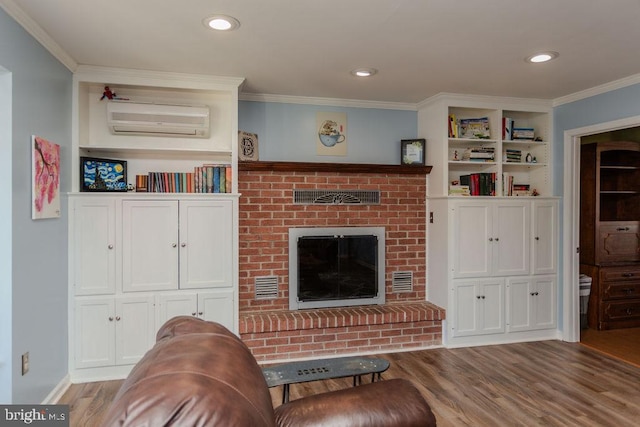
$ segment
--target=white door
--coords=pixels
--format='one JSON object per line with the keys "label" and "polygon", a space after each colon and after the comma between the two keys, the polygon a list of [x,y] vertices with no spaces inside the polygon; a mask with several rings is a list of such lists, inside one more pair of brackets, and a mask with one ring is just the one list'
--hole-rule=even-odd
{"label": "white door", "polygon": [[225,287],[231,287],[233,283],[233,250],[232,219],[233,209],[231,201],[180,201],[180,288],[185,289]]}
{"label": "white door", "polygon": [[158,329],[167,321],[172,318],[178,316],[191,316],[196,317],[198,309],[198,299],[196,293],[184,292],[172,292],[170,293],[164,293],[158,296],[158,310],[157,323]]}
{"label": "white door", "polygon": [[536,329],[544,329],[555,328],[556,324],[556,276],[546,276],[544,277],[534,277],[535,298],[534,301],[535,324],[534,325]]}
{"label": "white door", "polygon": [[83,197],[73,200],[73,247],[72,251],[73,261],[73,283],[76,295],[114,294],[116,287],[116,258],[120,251],[116,244],[116,200],[109,197],[95,197],[87,198]]}
{"label": "white door", "polygon": [[531,330],[533,322],[532,318],[535,314],[532,309],[535,296],[533,289],[533,284],[530,277],[519,277],[517,278],[511,278],[507,279],[507,294],[508,298],[507,313],[507,319],[508,329],[510,332]]}
{"label": "white door", "polygon": [[231,331],[236,333],[235,326],[235,306],[233,290],[230,289],[226,291],[221,291],[203,292],[198,294],[198,316],[203,319],[209,321],[213,321],[221,324]]}
{"label": "white door", "polygon": [[499,333],[504,332],[505,325],[504,318],[504,286],[503,279],[480,279],[478,280],[464,280],[454,281],[453,290],[453,315],[452,336],[456,337]]}
{"label": "white door", "polygon": [[491,275],[492,224],[491,217],[491,203],[477,202],[458,202],[452,205],[453,220],[450,224],[453,228],[453,240],[451,256],[453,260],[453,270],[452,274],[454,278],[477,277],[486,277]]}
{"label": "white door", "polygon": [[116,342],[116,364],[123,365],[134,364],[138,362],[142,357],[153,345],[155,341],[154,300],[153,295],[144,295],[146,296],[126,297],[116,297],[115,308]]}
{"label": "white door", "polygon": [[75,342],[75,368],[85,368],[111,366],[115,365],[115,306],[113,297],[103,297],[101,298],[93,298],[77,299],[75,306],[75,333],[73,338]]}
{"label": "white door", "polygon": [[558,225],[557,202],[552,200],[533,201],[533,274],[551,274],[556,273],[557,255],[557,229]]}
{"label": "white door", "polygon": [[125,292],[131,291],[164,290],[178,289],[178,201],[142,201],[123,201],[123,288]]}
{"label": "white door", "polygon": [[491,245],[493,249],[492,253],[493,259],[493,274],[501,276],[514,275],[528,275],[530,268],[530,204],[527,200],[522,202],[510,201],[495,205],[493,216],[493,240]]}

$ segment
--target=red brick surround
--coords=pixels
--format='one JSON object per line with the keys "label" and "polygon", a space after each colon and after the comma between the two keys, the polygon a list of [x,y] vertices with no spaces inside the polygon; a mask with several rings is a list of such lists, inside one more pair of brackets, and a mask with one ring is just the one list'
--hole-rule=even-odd
{"label": "red brick surround", "polygon": [[[238,177],[238,189],[241,194],[239,212],[239,282],[240,334],[258,358],[265,360],[310,357],[315,355],[401,349],[408,345],[419,347],[441,344],[440,322],[444,317],[444,311],[425,302],[426,274],[426,173],[393,173],[388,171],[352,172],[345,166],[345,172],[306,170],[277,170],[278,166],[265,170],[264,164],[258,169],[240,165]],[[295,227],[333,227],[337,226],[381,226],[386,228],[386,306],[379,307],[385,312],[373,314],[365,307],[288,312],[288,229]],[[293,189],[381,190],[380,205],[293,205]],[[278,298],[268,300],[255,300],[254,280],[262,276],[278,276]],[[392,293],[391,274],[397,271],[413,271],[413,292]],[[427,311],[416,317],[416,301]],[[405,315],[398,315],[396,310],[406,306]],[[366,338],[361,333],[371,337],[366,344],[362,340]],[[357,345],[349,345],[352,340],[358,341]]]}

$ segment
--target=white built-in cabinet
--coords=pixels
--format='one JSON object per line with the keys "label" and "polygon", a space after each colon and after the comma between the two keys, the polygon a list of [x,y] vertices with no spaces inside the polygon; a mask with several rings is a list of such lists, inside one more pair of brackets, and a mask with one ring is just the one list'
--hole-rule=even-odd
{"label": "white built-in cabinet", "polygon": [[430,200],[430,210],[433,214],[433,223],[429,224],[428,235],[429,270],[428,299],[447,309],[445,340],[448,346],[458,346],[532,339],[556,338],[557,310],[557,229],[558,225],[557,200],[546,198],[435,198]]}
{"label": "white built-in cabinet", "polygon": [[[69,301],[70,371],[72,382],[123,378],[140,358],[153,346],[158,328],[167,320],[177,315],[189,315],[220,323],[238,333],[238,209],[237,178],[237,126],[239,78],[213,77],[84,66],[80,66],[73,77],[72,190],[69,196]],[[153,172],[191,173],[197,165],[223,165],[232,172],[231,192],[215,194],[190,193],[102,192],[80,193],[80,157],[126,160],[127,182],[135,188],[135,177]],[[112,134],[107,125],[106,100],[100,98],[106,84],[118,95],[139,102],[200,105],[209,106],[211,127],[209,137],[195,138],[160,135]]]}

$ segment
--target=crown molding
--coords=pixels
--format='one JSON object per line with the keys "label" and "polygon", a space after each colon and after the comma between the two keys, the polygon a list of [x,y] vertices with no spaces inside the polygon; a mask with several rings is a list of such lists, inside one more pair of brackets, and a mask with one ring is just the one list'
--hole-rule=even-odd
{"label": "crown molding", "polygon": [[553,100],[553,107],[556,107],[565,104],[577,101],[598,95],[640,83],[640,74],[630,76],[601,85],[578,92],[562,97],[557,98]]}
{"label": "crown molding", "polygon": [[494,108],[493,105],[500,105],[502,109],[512,109],[516,110],[520,108],[527,109],[538,108],[542,111],[549,110],[552,106],[552,100],[533,98],[523,98],[483,95],[470,95],[453,93],[441,92],[424,100],[417,104],[418,110],[442,101],[459,106],[463,106],[471,108]]}
{"label": "crown molding", "polygon": [[417,111],[417,105],[413,103],[403,103],[346,99],[311,97],[266,94],[244,93],[239,94],[239,100],[246,101],[297,104],[360,108],[382,109],[401,110]]}
{"label": "crown molding", "polygon": [[32,19],[19,7],[11,0],[0,0],[0,7],[20,25],[46,49],[59,61],[72,72],[75,72],[79,64],[57,43]]}

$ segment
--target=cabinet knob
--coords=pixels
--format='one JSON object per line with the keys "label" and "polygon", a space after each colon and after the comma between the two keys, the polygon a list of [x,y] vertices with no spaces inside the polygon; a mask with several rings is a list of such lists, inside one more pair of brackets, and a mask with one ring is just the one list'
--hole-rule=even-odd
{"label": "cabinet knob", "polygon": [[111,315],[108,319],[109,321],[113,321],[114,319]]}
{"label": "cabinet knob", "polygon": [[114,245],[113,247],[113,244],[109,244],[108,247],[108,249],[111,249],[109,250],[113,249]]}
{"label": "cabinet knob", "polygon": [[627,315],[631,315],[632,314],[634,310],[631,308],[627,308],[625,312],[626,312]]}
{"label": "cabinet knob", "polygon": [[196,316],[198,314],[196,312],[192,312],[192,316]]}
{"label": "cabinet knob", "polygon": [[496,236],[495,241],[498,242],[499,240],[498,236],[497,238]]}
{"label": "cabinet knob", "polygon": [[116,321],[120,321],[121,319],[121,317],[120,316],[116,316],[115,320],[116,318]]}
{"label": "cabinet knob", "polygon": [[181,246],[181,247],[185,248],[183,247],[186,247],[186,243],[182,243]]}
{"label": "cabinet knob", "polygon": [[536,241],[539,241],[540,239],[537,235],[535,238]]}
{"label": "cabinet knob", "polygon": [[491,242],[493,241],[493,238],[490,237],[488,240]]}
{"label": "cabinet knob", "polygon": [[203,314],[203,312],[201,311],[197,313],[199,314],[197,315],[202,316]]}
{"label": "cabinet knob", "polygon": [[176,248],[177,246],[176,242],[175,244],[174,242],[172,245],[173,248]]}
{"label": "cabinet knob", "polygon": [[619,227],[615,230],[620,231],[628,231],[631,229],[628,227]]}

